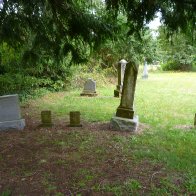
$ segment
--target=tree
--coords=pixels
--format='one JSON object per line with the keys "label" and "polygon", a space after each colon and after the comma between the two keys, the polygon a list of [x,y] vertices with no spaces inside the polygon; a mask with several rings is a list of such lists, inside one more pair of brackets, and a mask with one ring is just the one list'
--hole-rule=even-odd
{"label": "tree", "polygon": [[83,62],[86,58],[86,53],[90,48],[94,48],[107,37],[112,35],[113,28],[107,24],[111,22],[105,13],[100,16],[96,15],[90,11],[92,11],[90,2],[83,0],[84,1],[78,0],[74,1],[70,0],[66,1],[61,0],[49,1],[38,0],[32,1],[28,1],[22,0],[18,1],[14,0],[4,0],[0,9],[0,32],[1,42],[3,41],[15,48],[20,48],[25,46],[26,51],[24,55],[25,60],[29,59],[31,60],[37,60],[41,57],[49,56],[57,61],[57,64],[66,55],[71,52],[73,62]]}
{"label": "tree", "polygon": [[191,38],[191,37],[185,34],[179,32],[174,34],[173,35],[168,41],[167,34],[167,30],[163,27],[165,26],[161,26],[160,28],[159,26],[159,35],[157,38],[158,45],[158,49],[161,59],[160,59],[163,64],[162,68],[165,70],[190,70],[196,62],[196,55],[195,57],[196,51],[196,44]]}
{"label": "tree", "polygon": [[105,65],[106,66],[111,66],[117,63],[120,59],[124,59],[131,60],[138,63],[143,63],[144,58],[148,58],[147,59],[149,63],[153,61],[156,55],[156,41],[153,37],[150,30],[147,28],[143,29],[140,33],[140,37],[137,36],[137,34],[129,35],[127,35],[128,29],[125,23],[121,23],[121,29],[112,40],[108,40],[103,44],[101,46],[100,51],[99,49],[97,53],[96,51],[96,57],[97,55],[99,59],[100,57]]}
{"label": "tree", "polygon": [[148,23],[152,20],[157,12],[161,12],[161,20],[171,34],[173,31],[177,31],[180,29],[186,32],[190,31],[194,32],[195,28],[196,10],[196,0],[144,0],[140,1],[136,0],[106,0],[107,8],[112,12],[115,17],[119,14],[119,10],[125,11],[127,15],[128,20],[128,24],[130,28],[130,34],[137,31],[141,29]]}
{"label": "tree", "polygon": [[[32,60],[36,59],[46,54],[53,58],[58,62],[71,51],[73,61],[80,62],[86,59],[86,51],[95,48],[107,38],[112,36],[115,31],[117,24],[117,16],[123,12],[127,14],[127,25],[129,26],[129,30],[128,34],[138,33],[148,22],[152,20],[157,12],[161,12],[162,16],[162,22],[167,26],[169,34],[172,31],[181,29],[186,32],[195,30],[196,4],[195,0],[144,0],[140,1],[136,0],[105,0],[105,2],[96,0],[89,1],[83,0],[36,0],[32,1],[18,0],[2,0],[0,8],[0,32],[1,42],[3,41],[15,47],[20,47],[27,43],[29,43],[26,55],[23,56]],[[99,7],[99,11],[95,12],[92,10]]]}

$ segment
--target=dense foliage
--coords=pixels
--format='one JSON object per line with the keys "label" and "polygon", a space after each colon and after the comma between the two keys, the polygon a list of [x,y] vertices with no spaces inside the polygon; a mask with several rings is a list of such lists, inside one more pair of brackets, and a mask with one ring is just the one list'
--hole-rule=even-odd
{"label": "dense foliage", "polygon": [[[5,83],[12,80],[14,74],[21,75],[14,80],[21,80],[17,82],[23,85],[23,81],[28,81],[33,84],[28,88],[46,87],[58,90],[64,87],[64,83],[71,74],[70,67],[72,63],[83,63],[94,57],[102,60],[107,64],[111,64],[123,57],[136,61],[141,61],[142,57],[147,57],[151,61],[155,51],[155,43],[146,28],[146,24],[153,19],[157,11],[162,14],[162,22],[166,25],[168,34],[174,31],[181,30],[192,35],[195,27],[195,14],[196,2],[192,0],[184,0],[180,1],[174,0],[145,0],[141,1],[135,0],[127,1],[129,0],[107,0],[103,1],[99,0],[93,0],[89,1],[83,0],[37,0],[33,1],[17,0],[0,0],[0,77]],[[0,94],[17,92],[23,87],[18,87],[14,89],[10,86],[3,90]],[[108,63],[108,58],[113,61]]]}
{"label": "dense foliage", "polygon": [[[22,77],[14,77],[18,84],[24,84],[24,81],[29,81],[33,85],[29,85],[25,88],[33,89],[38,87],[49,87],[58,90],[63,87],[67,77],[71,74],[69,69],[71,62],[76,63],[86,62],[90,54],[92,49],[97,47],[103,41],[108,37],[112,35],[114,28],[107,26],[111,23],[105,12],[99,12],[99,16],[94,14],[92,11],[96,6],[98,8],[97,4],[93,4],[85,1],[29,1],[2,1],[0,8],[0,52],[1,56],[0,67],[1,80],[3,80],[2,85],[7,81],[12,81],[13,76],[16,72]],[[7,82],[6,87],[2,88],[1,94],[19,92],[20,86],[14,88],[15,85],[11,85],[11,82]],[[36,78],[33,80],[29,78]]]}
{"label": "dense foliage", "polygon": [[[196,2],[193,0],[183,0],[179,1],[175,0],[159,0],[155,1],[149,0],[140,1],[134,0],[129,1],[125,0],[105,0],[106,6],[103,1],[67,0],[44,1],[42,0],[28,1],[22,0],[18,1],[14,0],[3,0],[0,9],[0,32],[1,42],[4,41],[14,47],[25,47],[24,58],[32,61],[41,58],[47,59],[48,56],[53,58],[58,62],[71,51],[73,61],[80,62],[86,59],[89,48],[94,48],[107,38],[111,37],[118,22],[118,14],[125,13],[127,18],[127,24],[129,27],[129,34],[138,33],[148,22],[152,20],[158,10],[162,15],[161,21],[162,20],[169,30],[177,30],[180,28],[184,31],[189,31],[194,30],[195,24],[195,18]],[[104,8],[107,6],[107,10]]]}
{"label": "dense foliage", "polygon": [[181,33],[177,33],[172,36],[170,40],[168,40],[166,30],[164,27],[160,27],[159,30],[159,35],[157,39],[158,44],[159,55],[161,63],[162,61],[162,66],[163,70],[189,70],[193,69],[196,64],[196,44],[194,40],[192,40],[190,35],[186,35]]}
{"label": "dense foliage", "polygon": [[136,0],[106,0],[106,2],[108,9],[112,10],[113,16],[117,16],[119,14],[119,10],[123,10],[126,14],[128,19],[128,23],[130,28],[130,33],[137,31],[144,27],[146,23],[149,23],[154,17],[157,12],[161,12],[161,20],[163,24],[167,26],[168,32],[172,33],[180,29],[186,32],[193,32],[195,28],[196,10],[196,0],[144,0],[140,1]]}

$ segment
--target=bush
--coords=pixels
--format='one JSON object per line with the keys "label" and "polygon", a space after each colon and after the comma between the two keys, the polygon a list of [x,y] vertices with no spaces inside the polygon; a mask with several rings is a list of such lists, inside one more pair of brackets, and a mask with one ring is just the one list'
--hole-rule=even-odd
{"label": "bush", "polygon": [[39,79],[35,77],[30,76],[26,76],[21,74],[6,73],[8,74],[0,75],[0,95],[11,94],[16,94],[14,93],[21,94],[27,94],[36,89],[40,87],[45,87],[51,85],[52,81],[47,79]]}
{"label": "bush", "polygon": [[166,63],[161,65],[162,70],[165,71],[190,71],[192,69],[192,65],[190,64],[185,64],[172,60],[171,60]]}
{"label": "bush", "polygon": [[[82,88],[83,88],[85,81],[89,78],[91,78],[96,81],[97,86],[102,87],[106,86],[109,83],[107,82],[111,82],[111,78],[113,78],[115,74],[117,75],[117,73],[115,72],[113,67],[111,68],[102,69],[100,65],[88,66],[90,65],[76,65],[71,67],[74,74],[67,79],[67,84],[69,84],[69,89]],[[115,77],[117,78],[117,76]]]}

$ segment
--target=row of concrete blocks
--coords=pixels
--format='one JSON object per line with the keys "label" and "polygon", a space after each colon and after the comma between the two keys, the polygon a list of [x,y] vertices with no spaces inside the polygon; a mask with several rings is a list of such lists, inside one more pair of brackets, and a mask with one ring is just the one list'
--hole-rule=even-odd
{"label": "row of concrete blocks", "polygon": [[[45,127],[49,127],[53,125],[52,120],[52,118],[51,111],[47,110],[43,111],[41,113],[41,126]],[[72,127],[82,127],[82,125],[80,121],[80,112],[78,111],[72,111],[69,113],[70,119],[70,124],[67,126]]]}

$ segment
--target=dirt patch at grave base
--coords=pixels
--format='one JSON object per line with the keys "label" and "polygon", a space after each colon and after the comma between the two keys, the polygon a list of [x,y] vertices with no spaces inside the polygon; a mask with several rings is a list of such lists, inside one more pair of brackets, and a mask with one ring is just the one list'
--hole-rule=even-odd
{"label": "dirt patch at grave base", "polygon": [[[165,169],[163,164],[157,163],[144,159],[136,159],[134,156],[134,150],[131,144],[132,136],[127,132],[115,132],[110,129],[109,123],[93,123],[83,122],[83,127],[73,128],[67,126],[68,123],[61,119],[57,119],[57,121],[53,127],[39,127],[40,121],[36,118],[32,118],[33,114],[29,114],[24,112],[27,126],[24,131],[17,132],[13,131],[0,132],[0,192],[3,193],[7,192],[13,195],[75,195],[80,193],[83,195],[115,195],[119,191],[124,195],[128,195],[136,193],[142,195],[150,193],[163,187],[162,181],[173,174]],[[181,186],[183,182],[179,176],[177,176],[176,186]],[[140,132],[149,127],[143,124],[140,128]],[[181,193],[184,192],[183,188],[180,189]],[[177,193],[174,189],[172,193]]]}

